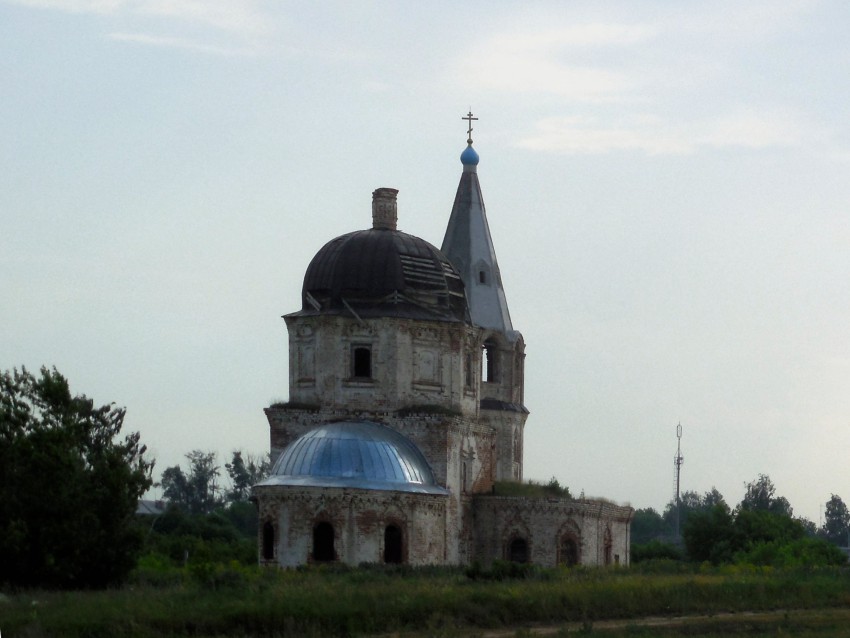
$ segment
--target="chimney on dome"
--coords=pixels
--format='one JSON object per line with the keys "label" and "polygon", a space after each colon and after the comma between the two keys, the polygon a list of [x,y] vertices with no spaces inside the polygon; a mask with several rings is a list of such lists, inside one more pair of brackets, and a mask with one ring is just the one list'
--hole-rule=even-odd
{"label": "chimney on dome", "polygon": [[373,198],[372,207],[373,229],[380,229],[397,230],[397,197],[398,190],[390,188],[379,188],[372,192]]}

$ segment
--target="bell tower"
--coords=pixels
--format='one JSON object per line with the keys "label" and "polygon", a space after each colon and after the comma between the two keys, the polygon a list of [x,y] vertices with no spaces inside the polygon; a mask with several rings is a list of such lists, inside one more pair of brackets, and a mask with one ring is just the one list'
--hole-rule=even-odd
{"label": "bell tower", "polygon": [[522,467],[524,427],[528,412],[524,405],[524,371],[525,345],[521,334],[513,328],[493,242],[490,232],[477,171],[479,157],[472,145],[472,122],[477,120],[470,111],[463,119],[468,122],[467,146],[460,156],[463,169],[441,250],[459,273],[464,283],[472,323],[480,329],[480,356],[467,358],[481,361],[480,370],[472,374],[480,388],[480,418],[495,429],[497,442],[495,476],[497,480],[522,480]]}

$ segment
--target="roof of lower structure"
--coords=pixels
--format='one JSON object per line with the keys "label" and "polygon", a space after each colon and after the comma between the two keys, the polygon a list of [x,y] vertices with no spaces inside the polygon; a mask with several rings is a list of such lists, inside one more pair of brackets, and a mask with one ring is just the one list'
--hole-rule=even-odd
{"label": "roof of lower structure", "polygon": [[431,468],[421,451],[404,435],[388,427],[369,421],[343,421],[323,425],[299,437],[286,448],[273,467],[270,477],[258,485],[280,485],[310,487],[339,487],[448,495],[447,490],[436,483]]}

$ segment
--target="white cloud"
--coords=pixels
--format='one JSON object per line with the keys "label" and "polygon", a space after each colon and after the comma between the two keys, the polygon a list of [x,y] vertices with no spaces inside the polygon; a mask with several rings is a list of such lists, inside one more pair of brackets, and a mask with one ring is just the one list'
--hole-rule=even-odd
{"label": "white cloud", "polygon": [[500,91],[553,94],[572,100],[589,101],[601,101],[613,99],[632,88],[633,80],[623,73],[565,60],[573,49],[587,47],[621,47],[636,44],[654,36],[654,31],[645,25],[589,24],[580,26],[515,33],[500,33],[486,39],[464,55],[457,65],[456,78],[467,87]]}
{"label": "white cloud", "polygon": [[203,44],[180,38],[162,36],[140,33],[112,33],[107,36],[114,40],[128,42],[157,47],[185,49],[210,54],[226,56],[241,56],[252,55],[256,52],[250,49],[221,47]]}
{"label": "white cloud", "polygon": [[525,148],[568,154],[598,154],[619,151],[637,150],[650,154],[680,154],[690,152],[693,147],[679,136],[670,132],[665,132],[662,124],[649,117],[643,124],[636,122],[628,126],[620,125],[608,125],[595,118],[572,116],[545,118],[537,123],[537,133],[519,141],[518,145]]}
{"label": "white cloud", "polygon": [[496,34],[487,45],[506,51],[520,54],[525,51],[549,52],[569,47],[606,46],[623,46],[636,44],[654,37],[655,29],[645,24],[617,24],[593,23],[589,24],[538,30],[532,32]]}
{"label": "white cloud", "polygon": [[720,117],[704,126],[704,133],[696,138],[696,144],[720,147],[736,146],[754,148],[797,146],[804,142],[807,134],[803,125],[791,114],[778,111],[758,112],[752,109],[748,109]]}
{"label": "white cloud", "polygon": [[666,24],[666,29],[672,32],[684,33],[691,37],[708,37],[713,39],[734,40],[752,45],[754,40],[770,37],[776,34],[795,29],[799,23],[801,16],[809,12],[820,3],[816,0],[784,0],[780,3],[775,0],[741,2],[734,0],[703,5],[704,10],[698,12],[690,11],[676,15]]}
{"label": "white cloud", "polygon": [[823,136],[792,114],[776,110],[745,109],[714,118],[675,125],[655,116],[643,115],[608,123],[596,117],[573,116],[544,118],[537,123],[537,132],[518,141],[518,146],[531,149],[568,154],[597,154],[621,151],[639,151],[651,155],[691,154],[703,148],[741,148],[760,149],[802,146],[808,142],[820,140]]}
{"label": "white cloud", "polygon": [[41,9],[58,10],[70,13],[86,13],[124,17],[156,17],[176,20],[188,24],[201,25],[244,36],[269,33],[271,23],[270,16],[253,0],[6,0],[11,3]]}
{"label": "white cloud", "polygon": [[269,28],[269,19],[255,2],[231,0],[137,0],[131,4],[133,11],[140,14],[171,18],[208,25],[222,30],[246,34],[258,34],[267,32]]}
{"label": "white cloud", "polygon": [[124,0],[7,0],[12,4],[16,4],[41,9],[55,9],[70,13],[86,13],[105,14],[112,13],[125,4]]}

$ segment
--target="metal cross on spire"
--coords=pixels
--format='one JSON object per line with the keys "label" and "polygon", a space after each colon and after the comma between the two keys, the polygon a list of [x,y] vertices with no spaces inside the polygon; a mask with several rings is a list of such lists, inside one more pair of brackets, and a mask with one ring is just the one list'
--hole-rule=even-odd
{"label": "metal cross on spire", "polygon": [[471,109],[466,116],[461,118],[468,121],[468,138],[467,143],[472,145],[472,141],[471,134],[473,129],[472,125],[472,121],[476,121],[479,119],[473,116]]}

